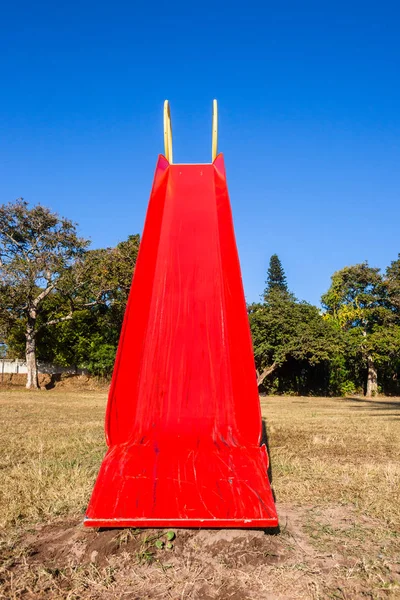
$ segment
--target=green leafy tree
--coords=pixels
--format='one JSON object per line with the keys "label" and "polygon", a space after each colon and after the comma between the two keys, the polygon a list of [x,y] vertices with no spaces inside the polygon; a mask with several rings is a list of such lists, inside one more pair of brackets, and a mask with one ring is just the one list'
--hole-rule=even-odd
{"label": "green leafy tree", "polygon": [[264,291],[264,300],[266,300],[268,296],[271,292],[279,292],[283,294],[289,294],[288,290],[286,276],[281,262],[277,254],[273,254],[270,259],[267,275],[266,287]]}
{"label": "green leafy tree", "polygon": [[250,326],[252,334],[258,381],[259,386],[263,383],[266,377],[280,370],[290,361],[296,361],[305,366],[315,366],[325,361],[329,361],[340,346],[341,338],[339,329],[332,324],[324,320],[317,308],[305,302],[298,302],[290,295],[282,295],[279,291],[275,290],[269,293],[267,300],[264,304],[253,304],[248,307]]}
{"label": "green leafy tree", "polygon": [[91,350],[88,354],[88,360],[81,365],[88,369],[90,373],[98,377],[109,378],[112,373],[114,364],[116,351],[116,345],[104,343],[97,344],[95,338],[92,338],[91,342],[92,346]]}
{"label": "green leafy tree", "polygon": [[[100,303],[105,305],[118,304],[124,309],[126,304],[132,280],[133,271],[137,259],[140,242],[140,235],[129,235],[127,240],[120,242],[117,246],[103,249],[88,250],[85,254],[84,259],[76,263],[70,274],[73,281],[78,282],[73,294],[80,300],[84,299],[88,306],[91,302],[94,306]],[[66,291],[72,303],[74,298],[69,291]]]}
{"label": "green leafy tree", "polygon": [[[38,322],[45,299],[59,288],[70,292],[70,286],[75,284],[72,277],[66,277],[74,263],[82,257],[89,242],[77,235],[75,224],[40,205],[29,208],[28,203],[19,198],[16,202],[0,206],[0,326],[3,334],[8,332],[16,322],[23,323],[25,339],[25,353],[28,371],[27,388],[38,388],[36,352],[36,342],[39,329]],[[57,309],[57,315],[48,321],[40,323],[40,328],[44,328],[69,318],[70,308],[64,304]]]}
{"label": "green leafy tree", "polygon": [[396,316],[396,320],[400,323],[400,253],[397,260],[391,262],[391,264],[386,270],[385,278],[385,282],[387,289],[389,299]]}
{"label": "green leafy tree", "polygon": [[[73,366],[88,369],[92,374],[107,377],[111,374],[124,313],[140,242],[140,235],[133,235],[113,248],[99,249],[86,251],[79,262],[74,263],[59,288],[47,296],[43,303],[38,317],[36,343],[38,360],[49,362],[63,366]],[[11,355],[20,356],[23,351],[24,337],[24,323],[19,319],[8,333],[7,344]],[[65,318],[56,320],[60,311],[67,312]],[[49,321],[53,323],[52,327],[40,326]]]}
{"label": "green leafy tree", "polygon": [[375,396],[378,392],[378,365],[385,361],[382,355],[384,340],[389,341],[393,333],[393,340],[397,340],[397,335],[393,329],[393,312],[390,306],[387,290],[379,269],[370,267],[367,262],[345,268],[333,274],[331,285],[327,293],[322,296],[322,302],[326,312],[326,318],[334,321],[345,332],[352,333],[346,338],[348,347],[352,346],[353,351],[360,357],[366,370],[366,378],[365,387],[367,396]]}

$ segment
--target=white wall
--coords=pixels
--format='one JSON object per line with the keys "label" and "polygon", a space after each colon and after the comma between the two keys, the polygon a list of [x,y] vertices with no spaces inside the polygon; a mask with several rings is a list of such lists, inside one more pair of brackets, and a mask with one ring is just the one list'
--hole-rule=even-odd
{"label": "white wall", "polygon": [[[0,376],[2,373],[6,374],[10,374],[14,373],[19,374],[27,374],[27,369],[26,362],[22,360],[18,360],[0,359]],[[76,369],[73,367],[60,367],[55,365],[43,363],[38,362],[38,372],[44,374],[59,374],[63,373],[76,374],[86,374],[87,371],[83,369]]]}

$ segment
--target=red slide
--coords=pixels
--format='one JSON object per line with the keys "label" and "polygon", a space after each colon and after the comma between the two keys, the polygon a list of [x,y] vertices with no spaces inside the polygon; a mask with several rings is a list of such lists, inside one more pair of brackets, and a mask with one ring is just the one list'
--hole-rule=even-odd
{"label": "red slide", "polygon": [[85,526],[108,527],[277,527],[278,519],[267,474],[268,458],[265,446],[260,446],[261,418],[252,347],[234,233],[223,158],[220,153],[212,164],[172,165],[163,156],[159,156],[138,258],[123,325],[108,402],[106,418],[106,435],[109,448],[101,466],[85,518]]}

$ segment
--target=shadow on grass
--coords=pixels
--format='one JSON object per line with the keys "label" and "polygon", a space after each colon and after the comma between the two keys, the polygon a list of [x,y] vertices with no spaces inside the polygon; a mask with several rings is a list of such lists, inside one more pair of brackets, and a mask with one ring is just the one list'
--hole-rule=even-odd
{"label": "shadow on grass", "polygon": [[[261,445],[265,444],[267,451],[269,459],[269,464],[267,474],[268,472],[268,478],[271,485],[272,487],[273,477],[272,470],[272,466],[270,454],[270,450],[268,436],[266,421],[265,419],[262,419],[262,424]],[[274,495],[274,500],[275,498],[275,493]]]}
{"label": "shadow on grass", "polygon": [[383,400],[367,398],[352,397],[350,396],[343,399],[350,402],[372,405],[383,409],[396,408],[400,410],[400,401],[396,400],[390,400],[386,398]]}
{"label": "shadow on grass", "polygon": [[44,386],[46,390],[50,390],[55,388],[56,384],[61,381],[61,374],[51,374],[50,379],[50,381]]}
{"label": "shadow on grass", "polygon": [[[391,420],[400,420],[400,401],[394,400],[392,401],[387,399],[381,400],[365,398],[345,397],[344,401],[354,404],[349,408],[356,411],[382,411],[381,414],[376,415],[372,414],[369,416],[380,416],[391,417]],[[392,411],[389,413],[386,411]]]}
{"label": "shadow on grass", "polygon": [[[276,502],[276,495],[272,484],[273,480],[272,463],[271,459],[267,427],[265,419],[262,419],[262,427],[261,444],[265,444],[267,450],[269,461],[267,473],[270,484],[273,497],[275,504]],[[263,530],[265,534],[270,535],[278,535],[281,531],[279,524],[277,527],[267,528]]]}

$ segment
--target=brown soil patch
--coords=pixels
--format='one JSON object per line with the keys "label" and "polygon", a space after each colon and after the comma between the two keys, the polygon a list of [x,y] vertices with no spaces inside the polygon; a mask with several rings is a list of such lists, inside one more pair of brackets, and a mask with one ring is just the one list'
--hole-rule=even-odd
{"label": "brown soil patch", "polygon": [[[27,380],[27,375],[18,373],[3,373],[0,383],[0,387],[25,387]],[[51,380],[51,376],[47,374],[39,374],[38,377],[40,387],[44,387],[49,384]]]}
{"label": "brown soil patch", "polygon": [[[54,375],[39,373],[38,377],[39,385],[42,390],[51,390],[55,388],[62,390],[107,390],[109,386],[110,381],[86,375],[78,375],[65,373]],[[27,374],[5,373],[0,383],[0,388],[9,388],[18,387],[22,388],[26,386],[27,378]]]}
{"label": "brown soil patch", "polygon": [[[376,524],[370,518],[363,524],[345,508],[296,507],[287,505],[278,505],[281,522],[281,532],[273,535],[257,530],[175,530],[176,536],[170,549],[155,547],[157,539],[166,540],[166,530],[110,529],[106,530],[84,529],[80,519],[38,527],[12,543],[24,549],[17,556],[4,556],[6,567],[2,574],[3,598],[94,598],[98,599],[119,598],[155,599],[162,598],[204,600],[271,600],[313,598],[340,598],[346,600],[373,598],[395,598],[400,585],[400,565],[375,551],[374,563],[366,562],[348,542],[347,533],[355,525],[372,527]],[[371,584],[378,578],[381,582],[381,590],[371,592]],[[328,546],[319,543],[326,533]],[[372,550],[364,539],[364,552]]]}

